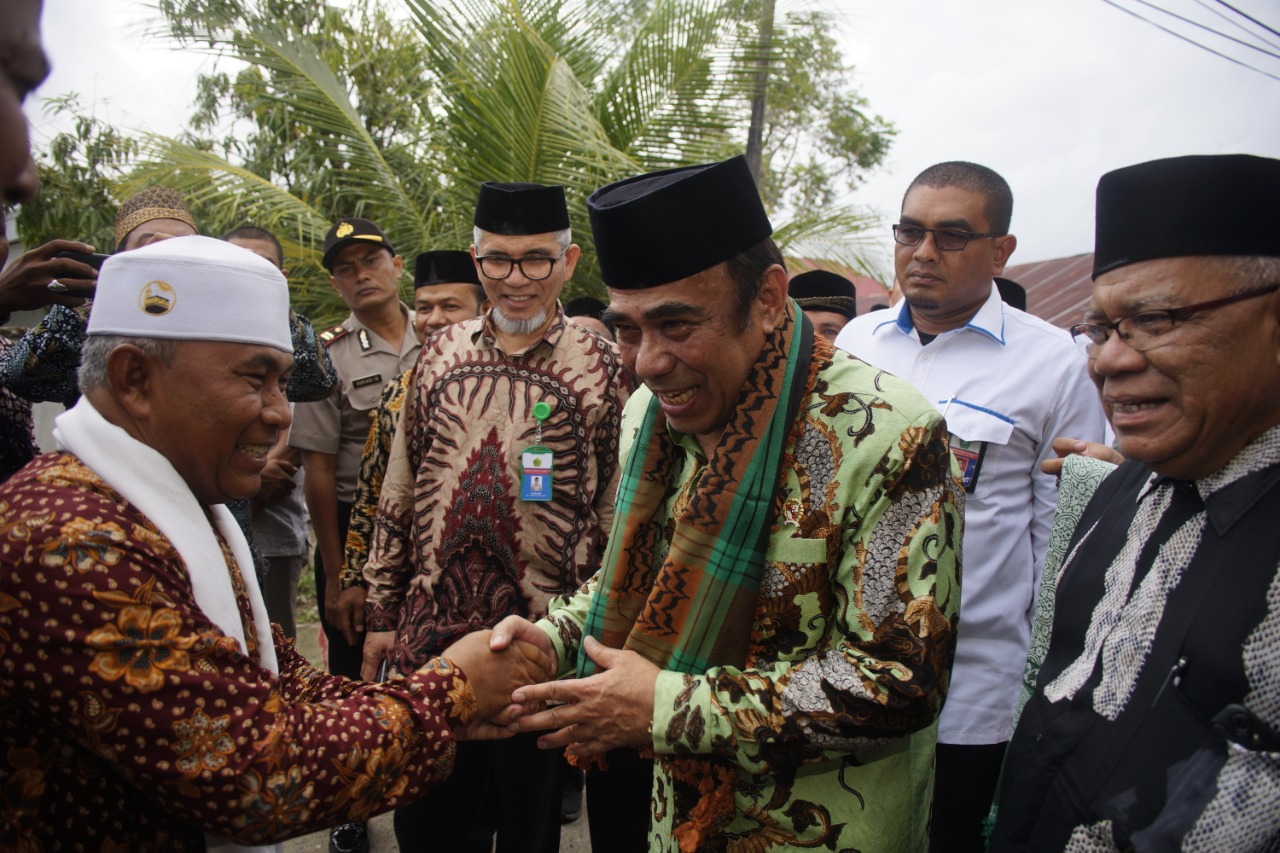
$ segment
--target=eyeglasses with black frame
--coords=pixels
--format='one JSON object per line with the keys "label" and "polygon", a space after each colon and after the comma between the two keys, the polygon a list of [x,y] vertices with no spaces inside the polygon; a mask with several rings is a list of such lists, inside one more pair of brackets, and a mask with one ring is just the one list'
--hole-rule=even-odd
{"label": "eyeglasses with black frame", "polygon": [[1176,324],[1190,318],[1193,314],[1266,295],[1280,290],[1280,281],[1257,289],[1246,291],[1227,297],[1169,309],[1143,311],[1110,323],[1083,323],[1072,326],[1069,330],[1074,340],[1081,337],[1086,338],[1086,353],[1091,358],[1095,358],[1103,345],[1116,332],[1129,347],[1140,352],[1145,352],[1173,342],[1162,338],[1175,328]]}
{"label": "eyeglasses with black frame", "polygon": [[919,246],[923,241],[926,233],[933,233],[935,244],[939,250],[951,252],[964,250],[971,240],[985,238],[1006,236],[1002,233],[980,233],[952,228],[928,228],[910,224],[900,223],[892,226],[895,241],[899,244],[910,247]]}
{"label": "eyeglasses with black frame", "polygon": [[551,275],[556,262],[563,258],[567,249],[555,257],[529,256],[518,259],[495,255],[482,256],[477,258],[482,274],[493,280],[504,280],[509,277],[514,268],[518,267],[524,277],[532,281],[543,281]]}

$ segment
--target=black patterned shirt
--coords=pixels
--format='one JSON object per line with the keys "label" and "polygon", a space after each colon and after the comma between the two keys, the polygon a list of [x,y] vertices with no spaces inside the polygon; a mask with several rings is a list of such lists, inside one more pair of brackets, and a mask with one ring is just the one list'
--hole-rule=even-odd
{"label": "black patterned shirt", "polygon": [[1078,524],[1059,580],[1049,649],[1008,750],[992,850],[1275,850],[1280,836],[1280,570],[1280,426],[1259,435],[1217,473],[1191,483],[1158,476],[1137,461],[1126,462],[1103,480]]}

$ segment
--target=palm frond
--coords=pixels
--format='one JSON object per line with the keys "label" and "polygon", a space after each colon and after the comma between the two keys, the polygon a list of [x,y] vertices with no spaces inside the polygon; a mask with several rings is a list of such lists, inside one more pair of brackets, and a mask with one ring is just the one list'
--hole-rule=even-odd
{"label": "palm frond", "polygon": [[798,212],[789,220],[775,226],[773,238],[787,256],[834,261],[879,281],[883,276],[877,256],[879,241],[878,230],[882,225],[879,216],[849,205],[826,208],[819,212]]}

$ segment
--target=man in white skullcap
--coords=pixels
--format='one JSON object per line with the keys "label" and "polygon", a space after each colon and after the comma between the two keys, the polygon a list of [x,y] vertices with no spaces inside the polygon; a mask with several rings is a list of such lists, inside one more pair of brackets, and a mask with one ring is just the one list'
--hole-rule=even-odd
{"label": "man in white skullcap", "polygon": [[544,663],[530,647],[509,655],[489,652],[485,632],[464,639],[416,671],[376,686],[313,670],[269,624],[243,535],[222,503],[256,493],[269,448],[291,420],[284,393],[292,362],[286,281],[272,264],[237,246],[204,237],[182,237],[110,258],[102,269],[80,372],[81,401],[56,420],[57,452],[37,457],[0,489],[0,790],[22,802],[0,807],[0,838],[20,849],[241,850],[405,804],[451,771],[456,738],[506,733],[484,722],[505,709],[513,688],[544,677]]}

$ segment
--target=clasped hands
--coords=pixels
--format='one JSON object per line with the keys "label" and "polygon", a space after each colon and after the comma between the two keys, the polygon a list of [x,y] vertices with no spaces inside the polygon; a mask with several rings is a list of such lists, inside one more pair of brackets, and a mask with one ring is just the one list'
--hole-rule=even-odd
{"label": "clasped hands", "polygon": [[659,668],[635,652],[608,648],[589,636],[583,641],[587,655],[597,666],[597,674],[581,679],[552,680],[559,669],[556,652],[546,634],[525,619],[515,616],[504,619],[491,631],[474,632],[450,646],[442,655],[463,669],[477,697],[478,712],[475,720],[458,736],[465,739],[491,739],[511,736],[517,732],[548,731],[537,742],[542,749],[565,747],[568,755],[580,756],[596,755],[620,746],[642,746],[650,744],[654,691]]}

